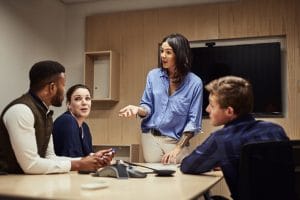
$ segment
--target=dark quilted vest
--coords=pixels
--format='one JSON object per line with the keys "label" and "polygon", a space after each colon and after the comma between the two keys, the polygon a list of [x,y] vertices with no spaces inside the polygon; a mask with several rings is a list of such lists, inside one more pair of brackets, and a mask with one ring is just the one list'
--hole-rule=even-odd
{"label": "dark quilted vest", "polygon": [[38,153],[40,157],[45,158],[45,156],[52,130],[53,125],[52,112],[47,115],[47,109],[44,107],[35,99],[29,94],[24,94],[24,95],[10,103],[3,111],[1,115],[0,128],[0,171],[5,171],[9,173],[24,173],[17,161],[13,150],[9,138],[8,132],[3,122],[3,116],[7,109],[16,104],[24,104],[28,106],[31,110],[34,116],[34,124]]}

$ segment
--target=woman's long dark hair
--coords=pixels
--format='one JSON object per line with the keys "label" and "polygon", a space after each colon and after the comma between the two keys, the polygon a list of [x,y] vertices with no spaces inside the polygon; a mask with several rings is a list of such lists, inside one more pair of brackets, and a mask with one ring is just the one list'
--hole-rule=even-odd
{"label": "woman's long dark hair", "polygon": [[[172,48],[175,55],[176,60],[175,63],[176,64],[174,77],[173,82],[177,84],[180,84],[191,69],[191,62],[192,62],[190,46],[188,40],[182,35],[178,33],[172,33],[164,38],[161,43],[167,42]],[[163,69],[162,64],[161,57],[159,67]]]}

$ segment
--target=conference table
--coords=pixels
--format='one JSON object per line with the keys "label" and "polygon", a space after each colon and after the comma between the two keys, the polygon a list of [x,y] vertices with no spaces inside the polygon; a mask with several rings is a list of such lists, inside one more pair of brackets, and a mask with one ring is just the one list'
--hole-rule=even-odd
{"label": "conference table", "polygon": [[[110,177],[95,177],[89,174],[79,174],[76,172],[71,172],[63,174],[35,175],[16,175],[12,174],[0,176],[0,199],[91,199],[112,200],[116,199],[129,200],[141,199],[145,200],[150,199],[162,199],[166,200],[171,199],[177,200],[196,199],[202,195],[220,181],[224,177],[220,171],[209,172],[199,175],[189,175],[181,173],[181,172],[177,165],[167,166],[156,163],[147,163],[146,166],[158,169],[163,169],[167,168],[177,170],[171,177],[159,177],[154,174],[147,174],[147,178],[129,178],[121,179]],[[94,185],[94,184],[104,186],[100,188],[96,189],[82,187],[85,186]],[[140,167],[136,167],[137,170],[145,172],[150,170]]]}

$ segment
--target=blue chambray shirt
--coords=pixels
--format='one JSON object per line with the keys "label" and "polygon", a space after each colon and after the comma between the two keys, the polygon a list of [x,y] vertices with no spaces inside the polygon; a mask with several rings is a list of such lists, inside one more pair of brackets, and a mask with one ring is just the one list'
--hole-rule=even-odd
{"label": "blue chambray shirt", "polygon": [[176,91],[169,97],[169,81],[168,74],[160,68],[156,68],[151,70],[148,74],[144,92],[139,105],[143,107],[148,111],[148,115],[142,119],[141,128],[143,133],[149,133],[150,129],[153,128],[159,130],[162,134],[176,139],[180,138],[183,132],[190,131],[195,133],[199,132],[201,128],[202,112],[203,85],[200,78],[191,72],[189,72],[184,80]]}

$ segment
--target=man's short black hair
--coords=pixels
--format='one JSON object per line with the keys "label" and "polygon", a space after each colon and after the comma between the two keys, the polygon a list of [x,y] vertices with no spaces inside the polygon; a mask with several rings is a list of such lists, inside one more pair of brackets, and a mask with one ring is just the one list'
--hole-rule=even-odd
{"label": "man's short black hair", "polygon": [[34,64],[30,70],[29,74],[30,82],[30,90],[34,92],[41,90],[44,86],[52,82],[55,82],[61,73],[65,73],[65,69],[64,66],[59,63],[55,61],[52,61],[48,60],[46,61],[41,61]]}

